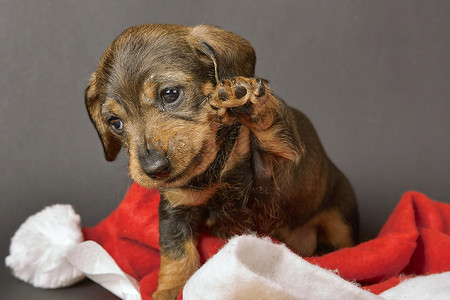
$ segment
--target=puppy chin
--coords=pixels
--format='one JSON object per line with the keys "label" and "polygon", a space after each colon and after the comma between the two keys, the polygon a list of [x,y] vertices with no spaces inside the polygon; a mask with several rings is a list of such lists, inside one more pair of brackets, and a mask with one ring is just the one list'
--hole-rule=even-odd
{"label": "puppy chin", "polygon": [[143,187],[151,189],[152,188],[156,188],[167,187],[170,183],[170,176],[169,176],[165,178],[158,178],[150,177],[140,170],[135,171],[131,170],[130,171],[130,177],[136,182]]}
{"label": "puppy chin", "polygon": [[157,177],[153,176],[149,176],[143,172],[140,168],[136,170],[130,169],[130,177],[136,182],[140,185],[146,188],[174,188],[181,187],[187,184],[191,180],[191,176],[186,176],[180,175],[173,171],[166,176],[161,176]]}

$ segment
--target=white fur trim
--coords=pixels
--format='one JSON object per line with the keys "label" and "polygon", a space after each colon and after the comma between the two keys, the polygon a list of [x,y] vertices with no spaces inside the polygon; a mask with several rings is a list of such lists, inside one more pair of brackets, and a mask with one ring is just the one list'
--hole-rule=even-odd
{"label": "white fur trim", "polygon": [[261,239],[250,235],[233,238],[214,256],[203,265],[188,281],[183,290],[183,299],[189,300],[210,299],[230,300],[245,299],[277,299],[301,300],[305,299],[312,300],[338,299],[355,300],[381,300],[382,298],[364,290],[351,283],[344,280],[334,273],[309,263],[290,251],[286,246],[273,244],[269,239]]}
{"label": "white fur trim", "polygon": [[55,288],[69,286],[84,278],[83,274],[72,266],[66,257],[67,252],[74,246],[83,241],[83,237],[80,225],[80,217],[74,211],[70,205],[65,205],[57,204],[46,208],[36,214],[29,217],[20,227],[12,238],[10,248],[10,254],[5,261],[7,266],[11,268],[16,277],[37,287],[44,288]]}
{"label": "white fur trim", "polygon": [[405,280],[396,286],[380,294],[383,299],[388,300],[404,299],[413,300],[413,299],[420,300],[445,300],[450,299],[450,271],[438,274],[434,274],[423,276],[419,276]]}
{"label": "white fur trim", "polygon": [[114,294],[121,299],[128,300],[142,300],[139,290],[139,285],[138,281],[122,271],[115,261],[103,247],[94,241],[85,241],[85,242],[78,244],[69,251],[67,256],[70,262],[80,270],[84,272],[88,278],[89,278]]}

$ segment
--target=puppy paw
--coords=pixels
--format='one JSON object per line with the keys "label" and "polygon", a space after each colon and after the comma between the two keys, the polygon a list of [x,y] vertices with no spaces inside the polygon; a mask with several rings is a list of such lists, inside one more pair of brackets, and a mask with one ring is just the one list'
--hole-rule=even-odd
{"label": "puppy paw", "polygon": [[214,91],[209,97],[209,103],[212,109],[216,111],[217,118],[223,123],[228,124],[239,122],[246,124],[260,121],[259,115],[260,117],[262,111],[264,111],[265,105],[271,97],[271,93],[266,80],[258,78],[248,78],[239,76],[234,78],[221,81],[216,87]]}

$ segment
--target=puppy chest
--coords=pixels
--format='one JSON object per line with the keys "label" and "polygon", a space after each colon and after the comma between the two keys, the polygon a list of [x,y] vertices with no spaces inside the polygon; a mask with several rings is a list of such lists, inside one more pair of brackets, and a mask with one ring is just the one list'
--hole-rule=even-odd
{"label": "puppy chest", "polygon": [[268,199],[267,203],[261,202],[254,198],[252,199],[229,199],[212,199],[206,209],[205,220],[204,224],[210,234],[224,238],[228,238],[234,235],[250,232],[266,233],[270,232],[279,225],[280,219],[274,205],[270,205],[271,201]]}

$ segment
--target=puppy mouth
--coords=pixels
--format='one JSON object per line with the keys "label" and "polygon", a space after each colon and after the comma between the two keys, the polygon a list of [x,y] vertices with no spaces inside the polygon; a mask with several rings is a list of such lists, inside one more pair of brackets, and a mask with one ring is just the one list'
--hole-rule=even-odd
{"label": "puppy mouth", "polygon": [[150,176],[149,177],[153,179],[158,180],[165,179],[169,177],[171,173],[171,169],[172,168],[168,167],[159,172]]}

